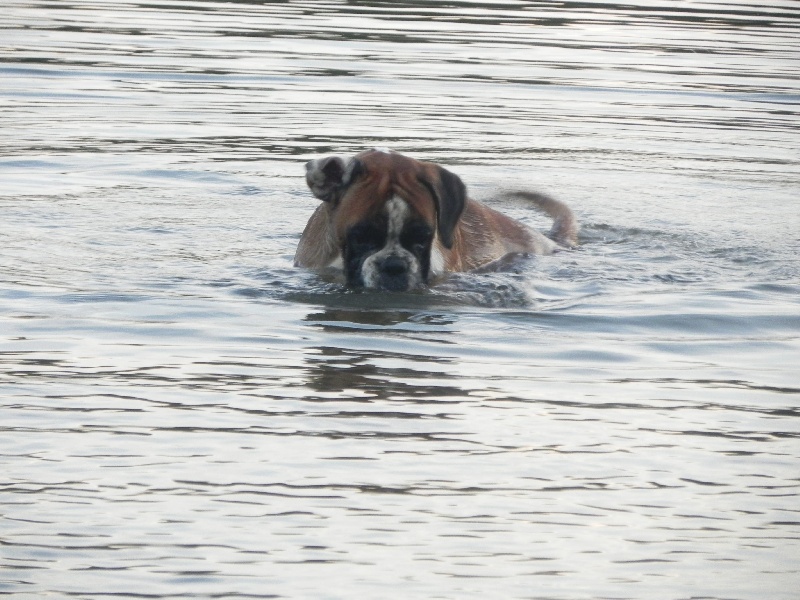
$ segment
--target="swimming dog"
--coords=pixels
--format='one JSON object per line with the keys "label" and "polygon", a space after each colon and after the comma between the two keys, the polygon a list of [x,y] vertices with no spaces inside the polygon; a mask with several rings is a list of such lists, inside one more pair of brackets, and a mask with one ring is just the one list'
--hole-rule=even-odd
{"label": "swimming dog", "polygon": [[465,185],[457,175],[434,163],[419,161],[392,151],[372,149],[345,160],[337,156],[315,159],[306,163],[306,181],[313,195],[322,201],[306,225],[296,250],[295,265],[307,268],[340,272],[349,286],[396,291],[404,291],[430,283],[448,272],[470,271],[515,254],[549,254],[561,247],[571,248],[576,245],[578,226],[575,216],[567,205],[546,195],[529,192],[515,192],[554,219],[549,237],[483,204],[468,198]]}

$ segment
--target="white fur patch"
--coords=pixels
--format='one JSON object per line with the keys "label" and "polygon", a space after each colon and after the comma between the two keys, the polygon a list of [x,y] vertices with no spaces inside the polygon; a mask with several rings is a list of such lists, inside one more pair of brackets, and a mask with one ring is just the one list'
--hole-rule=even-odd
{"label": "white fur patch", "polygon": [[399,244],[399,238],[409,214],[409,206],[405,201],[395,195],[385,204],[385,209],[388,219],[387,245],[394,243]]}
{"label": "white fur patch", "polygon": [[350,159],[342,175],[342,185],[345,186],[349,185],[351,181],[355,165],[357,164],[355,160]]}
{"label": "white fur patch", "polygon": [[440,249],[435,244],[431,249],[429,270],[432,276],[441,276],[445,271],[445,264],[444,257]]}
{"label": "white fur patch", "polygon": [[391,256],[400,258],[406,262],[408,270],[409,287],[414,288],[422,283],[419,261],[412,253],[403,247],[400,241],[400,237],[406,222],[410,215],[410,209],[407,203],[396,195],[386,203],[384,211],[387,217],[387,234],[385,246],[377,252],[368,257],[362,265],[362,277],[366,288],[374,288],[379,286],[381,277],[380,266],[385,259]]}

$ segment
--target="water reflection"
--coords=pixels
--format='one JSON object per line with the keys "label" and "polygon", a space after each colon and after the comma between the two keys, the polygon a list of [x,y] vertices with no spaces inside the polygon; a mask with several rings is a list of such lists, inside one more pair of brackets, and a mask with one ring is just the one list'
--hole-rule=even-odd
{"label": "water reflection", "polygon": [[310,375],[307,385],[320,392],[336,394],[331,397],[336,400],[345,399],[363,402],[371,402],[379,400],[400,401],[405,403],[442,404],[456,403],[464,398],[464,390],[446,383],[448,379],[443,371],[429,371],[425,367],[436,363],[445,364],[450,361],[440,358],[432,360],[428,357],[396,352],[379,351],[369,352],[332,347],[314,348],[314,354],[309,356],[306,361]]}

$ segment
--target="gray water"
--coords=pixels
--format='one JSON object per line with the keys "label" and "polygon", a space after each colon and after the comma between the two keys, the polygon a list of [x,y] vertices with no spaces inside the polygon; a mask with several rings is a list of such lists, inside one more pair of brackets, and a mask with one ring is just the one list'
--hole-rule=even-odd
{"label": "gray water", "polygon": [[[800,245],[800,4],[643,0],[622,4],[598,2],[277,2],[4,0],[0,24],[0,594],[21,598],[275,598],[795,599],[800,597]],[[348,155],[379,145],[445,165],[464,179],[474,197],[490,201],[507,185],[545,191],[571,204],[583,224],[580,249],[522,263],[510,273],[456,275],[439,287],[406,294],[358,293],[291,266],[296,240],[317,202],[304,187],[303,162],[324,154]],[[549,224],[526,206],[499,202],[500,209],[542,230]]]}

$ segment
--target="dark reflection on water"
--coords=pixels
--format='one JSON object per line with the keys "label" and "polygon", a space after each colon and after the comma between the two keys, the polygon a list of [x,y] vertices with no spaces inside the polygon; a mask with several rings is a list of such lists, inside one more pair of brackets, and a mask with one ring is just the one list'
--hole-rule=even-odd
{"label": "dark reflection on water", "polygon": [[[800,585],[798,494],[800,275],[797,202],[800,11],[795,3],[434,2],[47,2],[10,0],[0,18],[0,417],[0,593],[16,597],[281,598],[721,598],[793,600]],[[508,187],[542,189],[572,204],[583,225],[579,250],[519,262],[506,272],[454,275],[432,289],[388,295],[355,291],[291,265],[296,240],[316,202],[303,186],[302,163],[317,154],[349,154],[375,144],[443,163],[464,178],[472,194],[543,231],[550,224],[496,191]]]}
{"label": "dark reflection on water", "polygon": [[[330,392],[350,393],[357,391],[356,401],[369,402],[384,400],[401,399],[405,403],[421,402],[427,404],[456,402],[465,395],[460,388],[436,383],[441,381],[443,373],[439,371],[426,371],[424,367],[431,362],[430,358],[389,352],[367,352],[349,351],[338,348],[318,348],[319,356],[307,359],[311,376],[307,382],[308,386],[326,394]],[[395,367],[381,367],[377,365],[386,362],[414,363],[421,363],[421,366]]]}

